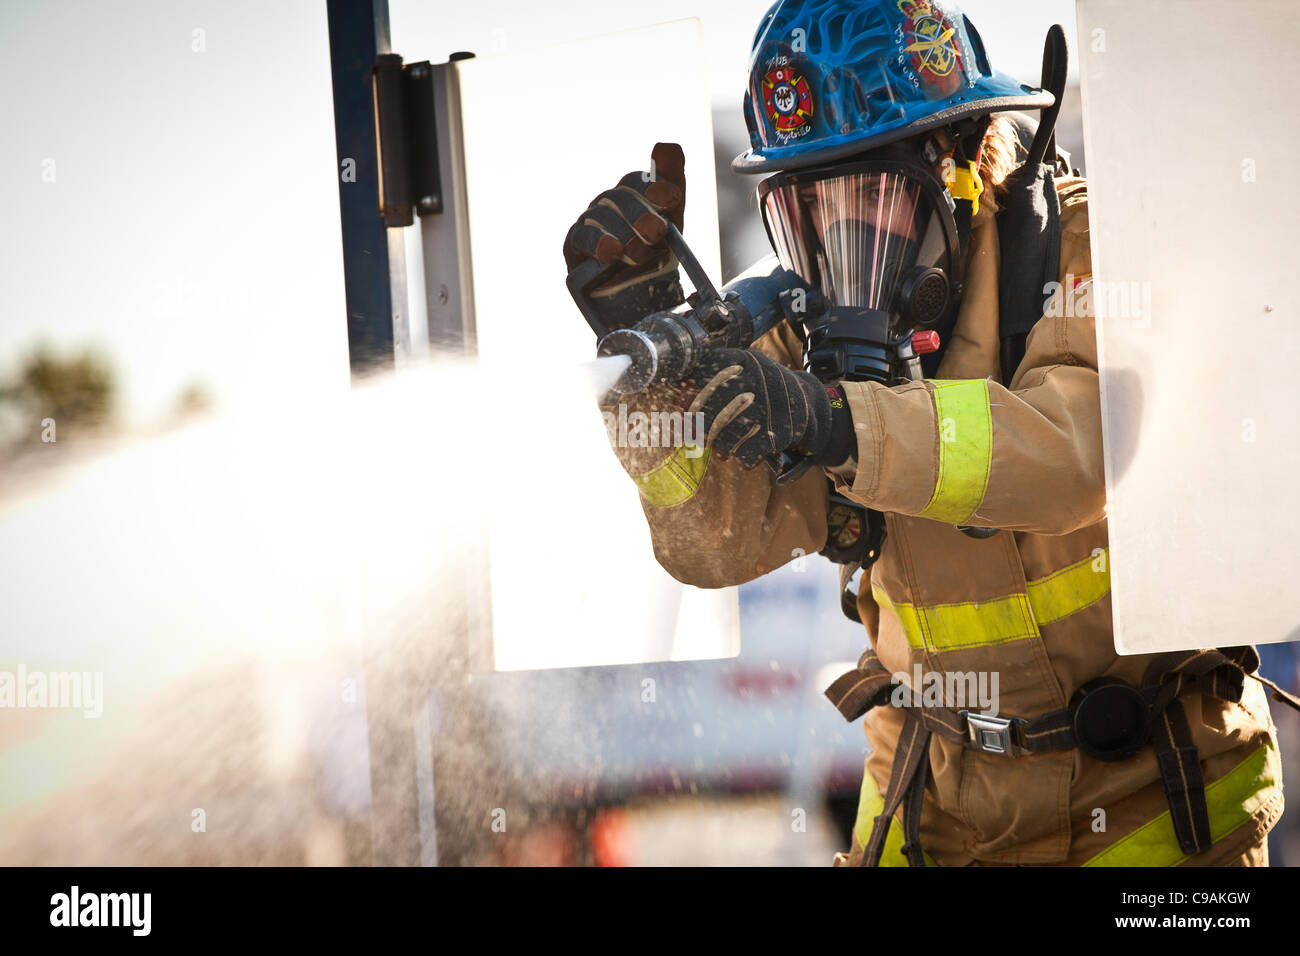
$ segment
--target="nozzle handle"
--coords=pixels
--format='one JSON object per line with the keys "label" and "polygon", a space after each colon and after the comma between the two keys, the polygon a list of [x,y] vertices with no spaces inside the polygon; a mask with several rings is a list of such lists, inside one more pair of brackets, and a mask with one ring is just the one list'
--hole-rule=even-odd
{"label": "nozzle handle", "polygon": [[667,226],[666,243],[684,270],[693,288],[701,296],[702,304],[722,301],[720,295],[674,223],[668,221]]}

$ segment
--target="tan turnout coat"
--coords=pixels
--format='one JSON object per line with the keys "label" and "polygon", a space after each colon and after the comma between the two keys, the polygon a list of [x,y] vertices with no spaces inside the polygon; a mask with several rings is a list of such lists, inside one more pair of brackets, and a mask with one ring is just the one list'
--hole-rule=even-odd
{"label": "tan turnout coat", "polygon": [[[1062,215],[1061,290],[1033,331],[1009,389],[999,384],[998,294],[999,248],[994,206],[987,193],[973,225],[962,307],[936,379],[890,387],[869,383],[845,383],[858,441],[858,467],[851,484],[837,478],[839,492],[886,514],[888,533],[882,556],[859,589],[859,610],[879,659],[890,672],[997,672],[1001,716],[1033,717],[1066,707],[1079,685],[1105,675],[1140,684],[1151,657],[1116,655],[1112,637],[1106,514],[1086,195],[1082,179],[1057,180]],[[921,820],[921,843],[936,864],[1176,865],[1189,861],[1175,840],[1152,746],[1123,762],[1102,763],[1075,749],[1010,758],[982,753],[936,736],[929,747],[930,773]],[[765,467],[748,470],[711,454],[692,459],[670,449],[619,449],[619,454],[639,485],[658,560],[675,578],[699,587],[741,584],[822,547],[826,538],[827,476],[821,470],[779,487]],[[1203,766],[1214,846],[1191,864],[1226,863],[1258,844],[1282,813],[1283,799],[1275,734],[1262,686],[1248,679],[1239,705],[1193,691],[1182,698]],[[880,806],[903,716],[897,707],[877,706],[863,719],[870,748],[853,848],[836,862],[857,861]],[[784,324],[753,346],[792,367],[800,367],[799,341]],[[661,389],[639,397],[637,408],[661,408],[684,397]],[[900,824],[894,822],[883,862],[902,865]],[[1234,633],[1228,609],[1210,609],[1224,615],[1224,646],[1249,643],[1249,635]],[[957,523],[1001,529],[991,539],[973,539],[956,530]]]}

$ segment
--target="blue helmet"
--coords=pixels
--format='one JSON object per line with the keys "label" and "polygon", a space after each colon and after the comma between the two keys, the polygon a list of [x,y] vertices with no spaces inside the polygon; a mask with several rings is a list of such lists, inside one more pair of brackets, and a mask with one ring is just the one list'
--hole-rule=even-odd
{"label": "blue helmet", "polygon": [[1050,92],[1020,83],[1006,74],[994,72],[977,30],[955,5],[945,0],[781,0],[768,11],[757,32],[750,58],[750,80],[743,107],[752,147],[732,161],[735,172],[760,173],[809,167],[832,162],[969,117],[1000,111],[1045,108],[1055,101]]}

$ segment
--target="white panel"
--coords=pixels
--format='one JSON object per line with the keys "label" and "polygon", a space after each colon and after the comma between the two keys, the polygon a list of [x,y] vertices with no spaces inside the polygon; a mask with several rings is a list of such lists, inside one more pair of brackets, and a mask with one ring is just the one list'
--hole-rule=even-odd
{"label": "white panel", "polygon": [[[578,367],[594,356],[595,340],[567,293],[561,245],[568,228],[595,195],[629,171],[646,169],[656,141],[681,142],[687,159],[686,236],[704,267],[718,278],[719,256],[712,132],[697,20],[682,21],[503,56],[477,58],[459,63],[475,314],[480,357],[505,395],[514,396],[514,420],[502,424],[502,465],[485,476],[485,492],[501,503],[491,535],[492,616],[496,667],[503,670],[731,656],[739,651],[737,600],[734,590],[702,592],[683,601],[683,588],[656,564],[636,490],[611,454],[589,385],[579,379]],[[548,378],[545,403],[529,396],[539,377]],[[599,77],[646,78],[642,81],[600,82]],[[556,379],[571,381],[568,393],[556,389]]]}
{"label": "white panel", "polygon": [[1079,35],[1096,305],[1098,309],[1116,643],[1121,654],[1300,639],[1300,561],[1300,514],[1294,501],[1300,454],[1293,371],[1300,359],[1300,312],[1295,294],[1295,229],[1300,217],[1294,173],[1300,138],[1294,119],[1300,67],[1292,48],[1300,23],[1300,6],[1291,0],[1196,4],[1171,0],[1079,0]]}

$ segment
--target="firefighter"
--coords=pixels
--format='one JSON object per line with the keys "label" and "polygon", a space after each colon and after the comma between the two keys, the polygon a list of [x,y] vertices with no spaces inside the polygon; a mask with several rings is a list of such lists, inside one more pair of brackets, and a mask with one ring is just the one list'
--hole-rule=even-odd
{"label": "firefighter", "polygon": [[[1284,809],[1278,749],[1254,650],[1240,634],[1223,649],[1118,657],[1112,635],[1097,350],[1088,286],[1091,277],[1086,185],[1051,153],[1027,158],[1024,110],[1050,110],[1055,96],[994,71],[976,29],[953,4],[927,0],[781,0],[765,16],[754,39],[744,111],[752,147],[732,162],[737,173],[760,174],[759,207],[777,258],[830,306],[818,319],[788,303],[787,320],[748,349],[715,349],[684,382],[629,398],[639,408],[702,415],[705,448],[616,448],[640,492],[658,560],[676,579],[700,587],[736,586],[817,550],[841,560],[849,613],[864,623],[870,642],[858,664],[826,692],[848,720],[862,717],[869,746],[852,846],[834,862],[852,865],[1267,865],[1265,837]],[[608,327],[623,327],[683,301],[676,262],[663,243],[668,221],[681,225],[686,191],[680,148],[659,144],[649,173],[632,173],[592,202],[565,237],[570,270],[591,258],[620,264],[594,297]],[[912,363],[924,373],[900,380],[879,372],[879,341],[904,341],[909,333],[917,350],[939,347]],[[863,316],[890,317],[876,339],[852,328]],[[996,706],[981,708],[966,689],[996,686]],[[790,480],[776,479],[776,455]]]}

